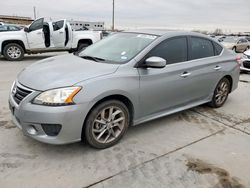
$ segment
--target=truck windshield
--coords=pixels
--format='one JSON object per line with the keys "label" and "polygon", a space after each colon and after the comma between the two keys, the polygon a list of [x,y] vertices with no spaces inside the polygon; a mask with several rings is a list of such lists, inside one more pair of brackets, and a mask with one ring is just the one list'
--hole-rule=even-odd
{"label": "truck windshield", "polygon": [[110,36],[90,46],[81,52],[79,54],[80,57],[88,57],[89,60],[91,56],[92,57],[96,59],[102,59],[104,63],[105,62],[123,63],[127,62],[133,58],[146,47],[154,41],[157,37],[158,36],[145,34],[131,33],[118,33]]}

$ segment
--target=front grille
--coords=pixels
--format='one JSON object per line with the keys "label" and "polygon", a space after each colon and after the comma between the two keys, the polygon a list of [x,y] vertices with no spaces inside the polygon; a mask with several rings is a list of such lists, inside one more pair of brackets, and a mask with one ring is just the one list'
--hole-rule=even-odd
{"label": "front grille", "polygon": [[250,62],[249,61],[245,61],[244,63],[243,61],[243,66],[246,68],[250,69]]}
{"label": "front grille", "polygon": [[32,92],[32,91],[22,88],[18,86],[14,86],[13,90],[12,91],[13,97],[16,103],[19,104],[20,104],[20,102]]}

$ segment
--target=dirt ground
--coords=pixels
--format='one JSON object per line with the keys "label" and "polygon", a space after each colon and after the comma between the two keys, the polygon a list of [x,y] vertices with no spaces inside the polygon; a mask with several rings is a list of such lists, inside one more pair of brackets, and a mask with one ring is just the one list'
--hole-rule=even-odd
{"label": "dirt ground", "polygon": [[225,106],[219,109],[212,109],[206,106],[201,106],[131,128],[119,144],[106,150],[96,150],[83,143],[79,143],[62,146],[54,146],[41,143],[24,136],[20,130],[12,124],[8,107],[8,96],[11,85],[16,76],[22,69],[36,61],[56,54],[52,54],[29,56],[22,62],[8,62],[0,57],[0,184],[0,188],[38,188],[42,187],[53,188],[57,187],[78,188],[92,187],[97,188],[107,187],[132,188],[188,188],[246,188],[250,187],[250,107],[250,75],[242,74],[238,89],[231,94]]}

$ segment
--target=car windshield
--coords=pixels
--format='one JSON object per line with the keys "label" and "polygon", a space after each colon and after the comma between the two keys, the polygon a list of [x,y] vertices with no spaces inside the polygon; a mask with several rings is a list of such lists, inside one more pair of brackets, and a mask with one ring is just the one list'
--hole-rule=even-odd
{"label": "car windshield", "polygon": [[0,31],[17,31],[22,30],[18,27],[9,25],[3,25],[1,26],[0,27]]}
{"label": "car windshield", "polygon": [[90,46],[81,52],[80,52],[79,56],[84,58],[85,56],[89,59],[96,60],[101,60],[105,62],[122,63],[123,63],[127,62],[133,58],[146,47],[154,41],[157,37],[158,36],[145,34],[131,33],[118,33],[110,36],[102,40],[97,43]]}

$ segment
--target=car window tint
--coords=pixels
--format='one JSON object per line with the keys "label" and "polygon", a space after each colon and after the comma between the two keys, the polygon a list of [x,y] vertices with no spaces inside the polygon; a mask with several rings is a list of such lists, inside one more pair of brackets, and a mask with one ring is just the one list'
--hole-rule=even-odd
{"label": "car window tint", "polygon": [[7,31],[8,29],[8,27],[4,25],[2,26],[0,26],[0,31]]}
{"label": "car window tint", "polygon": [[190,51],[191,60],[203,58],[214,56],[214,50],[212,42],[206,39],[201,38],[197,37],[191,37],[190,48],[191,48]]}
{"label": "car window tint", "polygon": [[43,27],[43,18],[39,19],[33,22],[29,28],[30,31],[34,31],[40,29],[44,28]]}
{"label": "car window tint", "polygon": [[12,31],[16,31],[21,30],[17,27],[13,26],[9,26],[9,30]]}
{"label": "car window tint", "polygon": [[187,61],[187,41],[186,37],[181,37],[179,38],[168,39],[160,44],[152,50],[151,51],[148,55],[148,57],[157,56],[155,57],[160,57],[166,60],[168,65],[174,63]]}
{"label": "car window tint", "polygon": [[56,31],[61,29],[62,27],[63,29],[64,24],[64,20],[60,20],[62,21],[54,22],[53,23],[53,30]]}
{"label": "car window tint", "polygon": [[220,55],[223,49],[223,47],[218,44],[219,43],[214,42],[215,54],[216,55]]}
{"label": "car window tint", "polygon": [[241,39],[240,38],[239,43],[246,43],[248,41],[245,39]]}

